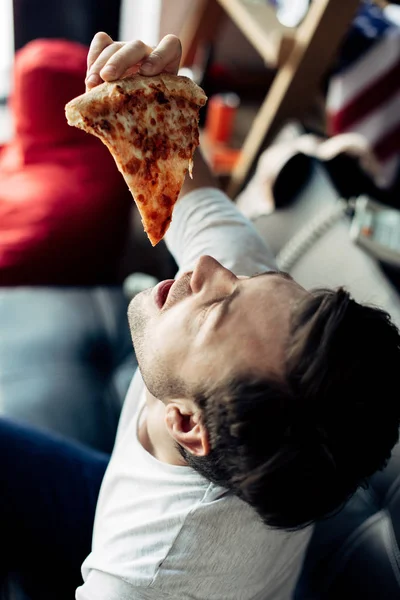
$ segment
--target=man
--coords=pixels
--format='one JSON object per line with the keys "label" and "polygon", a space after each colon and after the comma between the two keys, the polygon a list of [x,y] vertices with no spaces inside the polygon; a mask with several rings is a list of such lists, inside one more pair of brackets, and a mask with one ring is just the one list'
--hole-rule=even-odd
{"label": "man", "polygon": [[[344,290],[308,292],[276,268],[272,255],[251,225],[217,187],[211,174],[198,153],[195,162],[194,179],[185,182],[166,241],[180,268],[176,280],[163,282],[135,297],[129,308],[129,322],[139,367],[126,398],[114,449],[97,501],[92,548],[82,567],[84,583],[76,591],[77,600],[225,599],[283,600],[290,597],[299,572],[313,521],[339,508],[365,479],[385,464],[398,437],[400,411],[396,396],[400,335],[385,312],[355,303]],[[105,460],[43,438],[34,440],[55,478],[57,469],[72,482],[68,490],[75,507],[76,524],[70,506],[54,519],[54,507],[47,514],[35,491],[41,517],[35,521],[42,532],[42,556],[57,565],[60,579],[64,569],[76,574],[76,561],[87,545]],[[95,35],[88,57],[87,88],[136,70],[151,76],[162,71],[176,72],[180,61],[180,42],[173,36],[167,36],[154,51],[140,42],[115,43],[104,33]],[[28,433],[3,424],[0,436],[15,453],[33,445]],[[8,500],[8,542],[12,544],[11,526],[24,510],[24,531],[30,527],[24,503],[18,499],[17,506]],[[61,580],[48,594],[58,599],[67,582]],[[52,546],[48,522],[57,524]]]}

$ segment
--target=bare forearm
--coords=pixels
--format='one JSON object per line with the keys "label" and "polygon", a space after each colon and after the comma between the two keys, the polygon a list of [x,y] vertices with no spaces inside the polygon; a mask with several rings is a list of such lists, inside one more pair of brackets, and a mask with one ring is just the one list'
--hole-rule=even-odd
{"label": "bare forearm", "polygon": [[194,157],[193,178],[192,180],[188,173],[186,176],[185,181],[180,194],[180,198],[193,191],[200,188],[209,187],[220,188],[219,184],[205,160],[200,149],[198,148],[195,153]]}

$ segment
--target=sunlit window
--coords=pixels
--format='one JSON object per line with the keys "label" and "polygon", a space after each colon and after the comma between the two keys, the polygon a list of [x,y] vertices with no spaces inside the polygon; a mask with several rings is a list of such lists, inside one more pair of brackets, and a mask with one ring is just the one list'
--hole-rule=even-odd
{"label": "sunlit window", "polygon": [[0,3],[0,99],[7,97],[10,91],[11,68],[14,54],[14,48],[12,0],[1,0]]}
{"label": "sunlit window", "polygon": [[140,39],[149,45],[156,45],[159,40],[161,5],[161,0],[135,0],[135,3],[131,0],[122,0],[121,5],[120,34],[120,39],[125,40]]}

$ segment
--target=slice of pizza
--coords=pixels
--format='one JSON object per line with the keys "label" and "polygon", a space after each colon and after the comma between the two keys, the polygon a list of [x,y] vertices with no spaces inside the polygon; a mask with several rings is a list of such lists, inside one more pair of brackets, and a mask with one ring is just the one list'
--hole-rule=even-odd
{"label": "slice of pizza", "polygon": [[132,194],[140,213],[145,230],[153,246],[162,239],[170,224],[172,212],[188,170],[191,176],[193,154],[199,143],[198,121],[200,107],[204,106],[207,99],[202,89],[187,77],[164,74],[152,77],[145,77],[138,74],[132,77],[101,84],[90,91],[70,101],[65,107],[68,123],[100,138],[110,151]]}

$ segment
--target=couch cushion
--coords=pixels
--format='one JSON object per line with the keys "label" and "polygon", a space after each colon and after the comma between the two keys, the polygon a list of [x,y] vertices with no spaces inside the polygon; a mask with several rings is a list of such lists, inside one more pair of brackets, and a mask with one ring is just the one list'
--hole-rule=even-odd
{"label": "couch cushion", "polygon": [[339,514],[319,523],[316,527],[311,540],[301,576],[298,583],[295,596],[295,600],[333,600],[344,597],[370,599],[385,598],[385,600],[394,600],[400,598],[400,448],[397,444],[387,468],[373,476],[367,489],[360,489]]}
{"label": "couch cushion", "polygon": [[132,204],[129,192],[109,152],[99,140],[67,125],[64,108],[68,100],[84,91],[87,48],[77,43],[60,40],[35,40],[16,54],[14,74],[14,89],[11,105],[15,126],[15,138],[0,152],[0,285],[91,285],[115,282],[118,263],[128,224],[128,217]]}

